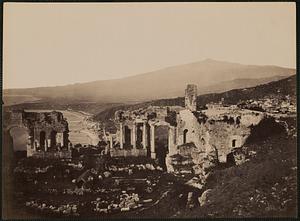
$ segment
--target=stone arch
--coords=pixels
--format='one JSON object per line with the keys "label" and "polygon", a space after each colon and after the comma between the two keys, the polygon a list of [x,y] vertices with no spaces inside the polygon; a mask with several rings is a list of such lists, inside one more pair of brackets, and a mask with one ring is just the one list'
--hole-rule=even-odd
{"label": "stone arch", "polygon": [[183,132],[183,144],[187,143],[187,137],[188,129],[185,129]]}
{"label": "stone arch", "polygon": [[29,142],[32,143],[32,137],[29,129],[26,127],[22,125],[11,125],[10,127],[5,130],[9,133],[13,141],[13,146],[12,144],[13,150],[13,151],[22,150],[24,151],[27,150],[27,146]]}

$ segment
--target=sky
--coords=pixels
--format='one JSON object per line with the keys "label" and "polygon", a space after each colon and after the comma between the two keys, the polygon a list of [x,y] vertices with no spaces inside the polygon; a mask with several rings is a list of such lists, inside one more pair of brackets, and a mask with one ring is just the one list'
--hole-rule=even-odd
{"label": "sky", "polygon": [[54,86],[108,79],[121,78],[160,69],[166,67],[204,60],[208,58],[245,64],[272,65],[296,68],[296,8],[295,3],[257,3],[248,3],[84,3],[4,3],[3,32],[3,88],[21,88],[45,86]]}

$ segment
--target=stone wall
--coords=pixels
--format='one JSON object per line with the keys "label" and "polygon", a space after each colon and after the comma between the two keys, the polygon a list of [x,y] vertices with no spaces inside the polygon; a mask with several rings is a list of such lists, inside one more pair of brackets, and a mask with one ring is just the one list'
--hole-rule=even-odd
{"label": "stone wall", "polygon": [[112,148],[111,150],[110,148],[110,153],[111,157],[133,157],[131,156],[138,157],[147,156],[147,150],[145,149],[131,149],[127,150],[123,149]]}
{"label": "stone wall", "polygon": [[48,152],[40,151],[32,153],[32,155],[31,156],[35,158],[48,158],[52,159],[51,158],[55,159],[64,158],[68,158],[66,159],[72,158],[71,150],[67,150],[69,151],[62,151],[52,152]]}
{"label": "stone wall", "polygon": [[62,149],[68,149],[69,144],[68,133],[68,122],[64,118],[62,113],[57,111],[47,112],[30,112],[22,110],[23,111],[14,111],[10,113],[9,124],[6,125],[7,129],[14,127],[24,127],[28,130],[27,149],[27,156],[33,156],[36,152],[39,156],[38,150],[47,152],[48,150],[52,149],[56,151]]}
{"label": "stone wall", "polygon": [[250,111],[238,110],[231,110],[225,109],[220,112],[215,111],[209,115],[205,121],[199,121],[196,114],[188,110],[183,110],[179,112],[177,124],[177,145],[182,145],[186,143],[194,143],[196,147],[196,151],[205,152],[210,152],[213,150],[217,150],[218,157],[220,162],[226,162],[226,156],[235,148],[241,147],[249,136],[251,132],[251,126],[256,125],[266,116],[264,114]]}
{"label": "stone wall", "polygon": [[205,128],[204,128],[199,124],[197,119],[193,113],[191,111],[187,110],[182,110],[181,112],[180,110],[177,120],[177,137],[176,141],[177,145],[180,145],[193,142],[197,148],[203,149],[205,147],[200,143],[201,138],[205,135]]}

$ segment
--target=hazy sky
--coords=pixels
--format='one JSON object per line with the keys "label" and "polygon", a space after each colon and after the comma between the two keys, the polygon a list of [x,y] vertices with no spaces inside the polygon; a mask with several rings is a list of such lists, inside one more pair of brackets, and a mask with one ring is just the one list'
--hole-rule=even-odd
{"label": "hazy sky", "polygon": [[4,37],[3,52],[4,88],[12,88],[63,85],[73,83],[124,77],[159,69],[164,67],[198,61],[208,58],[248,64],[268,64],[296,68],[296,10],[295,3],[135,3],[121,3],[117,4],[109,3],[55,3],[4,3]]}

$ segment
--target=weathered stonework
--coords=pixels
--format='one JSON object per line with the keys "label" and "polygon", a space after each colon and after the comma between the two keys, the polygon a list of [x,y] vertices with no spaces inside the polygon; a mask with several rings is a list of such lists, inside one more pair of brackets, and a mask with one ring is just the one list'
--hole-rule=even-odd
{"label": "weathered stonework", "polygon": [[[27,156],[43,157],[47,157],[47,156],[56,158],[63,157],[67,157],[71,154],[66,154],[63,152],[70,152],[69,148],[68,129],[68,124],[62,113],[56,111],[48,112],[35,112],[19,111],[11,112],[10,121],[8,125],[8,129],[15,127],[24,127],[28,130],[27,151]],[[55,154],[50,154],[50,152],[62,152]]]}
{"label": "weathered stonework", "polygon": [[[251,131],[251,126],[257,125],[265,116],[263,113],[241,109],[234,105],[227,107],[220,105],[209,105],[207,110],[197,111],[196,107],[197,89],[195,85],[188,85],[185,94],[185,108],[178,106],[160,107],[151,106],[145,109],[141,109],[132,111],[117,111],[115,114],[115,120],[118,130],[116,134],[110,134],[108,140],[110,143],[111,155],[121,156],[144,156],[145,154],[150,157],[156,159],[163,164],[166,164],[167,171],[174,171],[172,156],[179,154],[184,155],[188,154],[194,164],[190,169],[197,174],[201,174],[203,170],[213,167],[218,162],[226,162],[229,154],[235,149],[243,146]],[[193,148],[189,148],[183,151],[183,147],[187,144],[192,144]],[[136,149],[145,151],[134,151]],[[118,152],[117,150],[123,150]]]}
{"label": "weathered stonework", "polygon": [[185,108],[191,111],[196,111],[197,104],[196,99],[197,101],[197,86],[192,84],[188,84],[186,89],[185,92]]}

